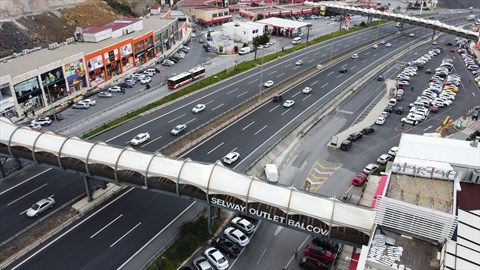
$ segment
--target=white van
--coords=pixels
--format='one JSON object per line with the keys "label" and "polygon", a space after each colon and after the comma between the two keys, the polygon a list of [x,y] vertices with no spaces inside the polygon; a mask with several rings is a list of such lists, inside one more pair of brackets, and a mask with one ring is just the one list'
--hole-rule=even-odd
{"label": "white van", "polygon": [[250,47],[243,47],[245,48],[241,48],[238,53],[240,55],[244,55],[250,53],[251,50]]}
{"label": "white van", "polygon": [[292,44],[299,44],[301,41],[301,37],[296,37],[292,40]]}
{"label": "white van", "polygon": [[155,75],[156,74],[156,70],[152,68],[148,68],[150,69],[147,69],[143,72],[144,74],[149,76],[151,77]]}
{"label": "white van", "polygon": [[275,183],[279,182],[278,181],[278,177],[279,177],[277,168],[275,164],[269,164],[265,165],[265,171],[266,177],[268,182]]}

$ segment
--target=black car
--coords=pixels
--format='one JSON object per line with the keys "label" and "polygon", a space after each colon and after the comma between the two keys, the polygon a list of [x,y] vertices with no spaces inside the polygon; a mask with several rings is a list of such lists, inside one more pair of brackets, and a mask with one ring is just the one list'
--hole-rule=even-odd
{"label": "black car", "polygon": [[281,95],[275,95],[272,100],[275,102],[279,102],[283,100],[283,96]]}
{"label": "black car", "polygon": [[154,69],[156,73],[160,73],[161,72],[160,69],[159,69],[155,67],[152,68]]}
{"label": "black car", "polygon": [[48,118],[53,120],[56,121],[63,120],[64,118],[62,114],[58,113],[53,113],[55,114],[51,114],[47,115]]}
{"label": "black car", "polygon": [[212,242],[212,246],[218,249],[222,252],[226,254],[230,257],[232,258],[236,258],[240,253],[240,248],[234,243],[228,239],[224,237],[216,237]]}
{"label": "black car", "polygon": [[122,88],[132,88],[133,86],[134,85],[129,83],[123,82],[125,83],[120,83],[118,86]]}
{"label": "black car", "polygon": [[357,141],[363,137],[363,134],[360,132],[355,132],[351,134],[350,134],[348,138],[348,140],[353,141],[353,142]]}
{"label": "black car", "polygon": [[369,126],[370,127],[366,127],[361,130],[361,133],[364,135],[366,135],[374,132],[375,131],[374,128]]}
{"label": "black car", "polygon": [[393,112],[394,108],[394,106],[387,106],[384,110],[385,112],[389,112],[389,113]]}
{"label": "black car", "polygon": [[330,269],[328,265],[323,262],[320,261],[311,257],[305,256],[303,256],[300,261],[299,264],[302,269],[309,270],[328,270]]}
{"label": "black car", "polygon": [[404,108],[402,107],[398,107],[395,111],[396,114],[403,114],[404,110]]}
{"label": "black car", "polygon": [[325,249],[326,250],[331,252],[334,253],[338,252],[340,248],[340,244],[337,243],[332,240],[328,240],[327,238],[317,236],[313,238],[312,243],[314,245]]}
{"label": "black car", "polygon": [[453,44],[451,42],[447,42],[446,45],[447,46],[452,46]]}
{"label": "black car", "polygon": [[210,46],[206,43],[205,43],[201,46],[205,49]]}
{"label": "black car", "polygon": [[341,73],[346,73],[347,72],[347,68],[346,67],[342,67],[339,71]]}
{"label": "black car", "polygon": [[173,56],[169,58],[169,60],[175,63],[178,63],[180,60],[176,57]]}

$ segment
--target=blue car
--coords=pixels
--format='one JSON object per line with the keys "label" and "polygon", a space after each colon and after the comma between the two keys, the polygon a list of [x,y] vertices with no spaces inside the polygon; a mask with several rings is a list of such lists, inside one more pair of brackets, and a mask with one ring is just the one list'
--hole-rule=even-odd
{"label": "blue car", "polygon": [[384,81],[384,77],[385,76],[381,75],[377,77],[377,81]]}

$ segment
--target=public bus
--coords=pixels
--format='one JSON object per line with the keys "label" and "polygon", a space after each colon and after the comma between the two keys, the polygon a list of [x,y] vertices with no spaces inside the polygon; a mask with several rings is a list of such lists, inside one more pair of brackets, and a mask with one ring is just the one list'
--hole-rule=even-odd
{"label": "public bus", "polygon": [[194,80],[197,80],[205,76],[205,68],[199,66],[188,71],[189,72],[184,72],[173,77],[169,78],[167,84],[169,89],[175,89],[187,84]]}

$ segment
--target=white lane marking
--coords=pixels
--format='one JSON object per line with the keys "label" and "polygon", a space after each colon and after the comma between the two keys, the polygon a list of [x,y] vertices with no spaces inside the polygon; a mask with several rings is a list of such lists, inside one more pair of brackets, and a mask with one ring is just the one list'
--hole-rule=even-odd
{"label": "white lane marking", "polygon": [[257,135],[259,133],[269,125],[265,125],[265,126],[261,128],[261,129],[254,133],[254,135]]}
{"label": "white lane marking", "polygon": [[334,52],[339,51],[339,49],[335,49],[335,50],[332,51]]}
{"label": "white lane marking", "polygon": [[323,88],[327,86],[328,84],[329,83],[325,83],[321,88]]}
{"label": "white lane marking", "polygon": [[258,260],[257,262],[257,266],[258,265],[263,257],[267,250],[267,248],[265,248]]}
{"label": "white lane marking", "polygon": [[308,95],[301,100],[304,101],[311,96],[310,94]]}
{"label": "white lane marking", "polygon": [[295,66],[293,69],[295,70],[296,69],[300,68],[300,66]]}
{"label": "white lane marking", "polygon": [[67,234],[81,225],[88,220],[93,217],[101,211],[103,210],[127,194],[131,191],[135,189],[132,187],[123,194],[122,194],[98,210],[94,213],[75,225],[56,238],[50,242],[42,246],[36,251],[31,255],[14,267],[11,269],[14,270],[18,268],[26,262],[28,261],[37,255],[51,245]]}
{"label": "white lane marking", "polygon": [[256,122],[254,121],[252,121],[252,122],[243,128],[242,127],[242,131],[246,129],[250,126]]}
{"label": "white lane marking", "polygon": [[365,55],[371,54],[370,53],[370,52],[366,52]]}
{"label": "white lane marking", "polygon": [[138,224],[131,229],[116,241],[111,245],[109,246],[112,247],[120,241],[131,232],[141,224],[143,222],[139,222]]}
{"label": "white lane marking", "polygon": [[367,61],[368,60],[366,59],[361,62],[363,63]]}
{"label": "white lane marking", "polygon": [[313,61],[315,61],[315,59],[312,59],[307,62],[308,63],[309,63]]}
{"label": "white lane marking", "polygon": [[353,112],[351,111],[339,110],[338,112],[344,113],[347,114],[353,114]]}
{"label": "white lane marking", "polygon": [[159,232],[146,243],[136,252],[120,266],[116,269],[118,270],[121,269],[129,262],[135,257],[144,249],[155,239],[162,233],[171,226],[172,222],[173,223],[187,211],[196,203],[195,201],[190,204],[190,205],[168,224]]}
{"label": "white lane marking", "polygon": [[379,54],[377,53],[376,53],[372,56],[377,56]]}
{"label": "white lane marking", "polygon": [[151,140],[148,142],[140,146],[142,148],[158,140],[162,138],[162,136],[160,136],[156,138],[152,140]]}
{"label": "white lane marking", "polygon": [[236,147],[229,152],[233,152],[236,151],[238,147]]}
{"label": "white lane marking", "polygon": [[240,88],[237,88],[228,92],[226,93],[229,94],[230,94],[238,90]]}
{"label": "white lane marking", "polygon": [[335,71],[332,71],[326,75],[329,76],[333,74],[334,72]]}
{"label": "white lane marking", "polygon": [[353,69],[357,66],[354,66],[349,69]]}
{"label": "white lane marking", "polygon": [[282,231],[284,227],[279,225],[278,225],[274,233],[274,236],[276,236]]}
{"label": "white lane marking", "polygon": [[259,80],[257,79],[251,81],[247,84],[251,84]]}
{"label": "white lane marking", "polygon": [[281,105],[278,105],[276,106],[270,110],[268,111],[271,112],[280,106]]}
{"label": "white lane marking", "polygon": [[316,55],[320,53],[320,51],[315,53],[312,55]]}
{"label": "white lane marking", "polygon": [[184,124],[188,124],[196,120],[196,118],[194,118],[190,120],[184,123]]}
{"label": "white lane marking", "polygon": [[211,109],[212,111],[215,110],[224,105],[224,103],[221,104]]}
{"label": "white lane marking", "polygon": [[282,116],[291,110],[291,108],[288,109],[284,112],[280,115]]}
{"label": "white lane marking", "polygon": [[222,146],[224,143],[223,141],[222,143],[221,143],[217,146],[208,152],[207,151],[207,155],[208,155],[214,151],[218,148]]}
{"label": "white lane marking", "polygon": [[277,78],[281,77],[285,75],[285,73],[282,73],[276,76]]}
{"label": "white lane marking", "polygon": [[[203,105],[207,105],[215,101],[216,100],[212,100],[208,102]],[[233,91],[238,90],[238,88],[237,88]]]}
{"label": "white lane marking", "polygon": [[48,168],[50,169],[46,169],[46,170],[39,173],[27,179],[22,182],[15,185],[9,188],[4,191],[0,192],[0,195],[2,195],[7,192],[27,182],[47,172],[51,170],[53,168]]}
{"label": "white lane marking", "polygon": [[297,92],[296,94],[292,95],[292,98],[296,97],[297,95],[301,93],[302,92]]}
{"label": "white lane marking", "polygon": [[426,128],[422,131],[427,131],[429,129],[433,127],[434,126],[430,126]]}
{"label": "white lane marking", "polygon": [[94,234],[90,236],[90,239],[94,237],[105,229],[112,224],[117,220],[123,216],[123,214],[120,214],[119,216],[110,222],[95,233]]}
{"label": "white lane marking", "polygon": [[246,91],[238,95],[236,96],[239,97],[240,97],[245,94],[249,92],[247,91]]}
{"label": "white lane marking", "polygon": [[318,80],[316,81],[311,84],[312,86],[319,82]]}
{"label": "white lane marking", "polygon": [[[267,74],[267,75],[271,75],[277,72],[276,70],[274,71],[273,71]],[[288,68],[288,65],[287,66]]]}
{"label": "white lane marking", "polygon": [[323,57],[324,57],[328,54],[324,54],[322,55],[320,56]]}
{"label": "white lane marking", "polygon": [[41,186],[23,195],[7,204],[7,206],[8,206],[18,201],[34,192],[46,186],[47,185],[49,184],[47,183],[46,183]]}
{"label": "white lane marking", "polygon": [[187,114],[183,114],[167,122],[169,123],[173,122],[182,117],[186,115]]}
{"label": "white lane marking", "polygon": [[342,74],[344,73],[341,73],[335,78],[338,78],[344,75]]}
{"label": "white lane marking", "polygon": [[350,45],[345,45],[344,48],[346,48]]}

